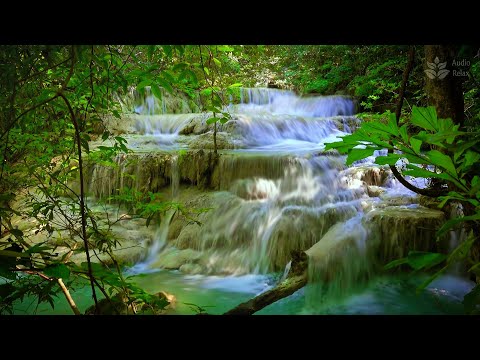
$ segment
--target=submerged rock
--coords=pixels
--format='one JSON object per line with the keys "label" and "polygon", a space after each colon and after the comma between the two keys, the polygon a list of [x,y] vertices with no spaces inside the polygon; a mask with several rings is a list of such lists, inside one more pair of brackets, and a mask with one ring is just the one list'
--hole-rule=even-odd
{"label": "submerged rock", "polygon": [[[208,132],[194,137],[189,143],[189,147],[192,149],[214,149],[214,142],[213,131],[208,131]],[[234,149],[238,147],[239,143],[233,139],[231,135],[225,132],[217,132],[216,137],[217,149]]]}
{"label": "submerged rock", "polygon": [[370,197],[378,197],[386,191],[385,189],[378,186],[370,185],[371,186],[367,186],[367,192]]}
{"label": "submerged rock", "polygon": [[186,274],[195,275],[204,273],[204,270],[201,265],[197,264],[188,263],[183,265],[179,268],[179,271]]}
{"label": "submerged rock", "polygon": [[159,255],[157,259],[151,266],[155,268],[174,269],[179,269],[183,265],[188,263],[192,263],[199,259],[202,254],[198,251],[191,249],[187,249],[181,250],[174,248],[170,248],[165,250]]}

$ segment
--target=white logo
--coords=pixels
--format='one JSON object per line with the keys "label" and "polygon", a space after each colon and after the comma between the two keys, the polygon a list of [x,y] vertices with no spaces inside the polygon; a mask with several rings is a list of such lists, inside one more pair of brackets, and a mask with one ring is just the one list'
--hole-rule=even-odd
{"label": "white logo", "polygon": [[430,68],[425,70],[426,75],[432,80],[436,78],[440,79],[440,80],[445,78],[451,70],[445,69],[447,62],[440,63],[440,61],[438,57],[436,57],[433,63],[427,62],[427,66]]}

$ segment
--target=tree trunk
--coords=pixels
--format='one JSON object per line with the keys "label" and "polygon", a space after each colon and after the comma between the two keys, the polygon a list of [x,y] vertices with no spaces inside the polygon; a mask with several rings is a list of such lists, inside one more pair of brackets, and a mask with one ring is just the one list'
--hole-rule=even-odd
{"label": "tree trunk", "polygon": [[[454,122],[463,126],[464,120],[464,103],[462,85],[464,77],[459,76],[455,76],[453,70],[457,70],[452,64],[454,59],[458,60],[456,56],[458,52],[458,47],[451,45],[425,45],[425,70],[434,68],[434,73],[427,74],[425,88],[429,105],[435,106],[439,118],[451,118]],[[446,62],[446,66],[444,69],[449,70],[448,74],[444,77],[439,73],[438,65]]]}

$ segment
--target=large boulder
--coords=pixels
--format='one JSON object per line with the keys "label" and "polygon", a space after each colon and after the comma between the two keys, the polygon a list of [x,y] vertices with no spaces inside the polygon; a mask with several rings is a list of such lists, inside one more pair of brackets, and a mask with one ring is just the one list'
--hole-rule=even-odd
{"label": "large boulder", "polygon": [[199,259],[202,254],[198,251],[191,249],[185,249],[181,250],[173,247],[167,249],[160,253],[156,261],[152,265],[151,267],[156,268],[170,269],[174,270],[178,269],[183,265],[189,263],[193,263]]}
{"label": "large boulder", "polygon": [[[210,131],[194,137],[189,143],[189,147],[192,149],[214,149],[214,142],[213,131]],[[233,139],[232,135],[225,132],[217,132],[216,137],[217,149],[235,149],[239,144],[238,140]]]}

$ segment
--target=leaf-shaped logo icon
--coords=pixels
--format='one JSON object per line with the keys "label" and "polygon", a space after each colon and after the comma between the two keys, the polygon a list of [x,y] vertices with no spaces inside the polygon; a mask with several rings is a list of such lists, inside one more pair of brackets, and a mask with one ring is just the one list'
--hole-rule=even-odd
{"label": "leaf-shaped logo icon", "polygon": [[447,63],[448,62],[442,62],[444,63],[440,63],[439,62],[438,67],[440,70],[445,68]]}
{"label": "leaf-shaped logo icon", "polygon": [[435,70],[436,70],[436,66],[437,67],[435,63],[433,63],[427,62],[427,65],[430,69]]}
{"label": "leaf-shaped logo icon", "polygon": [[439,59],[437,56],[434,60],[434,63],[437,64],[441,61]]}
{"label": "leaf-shaped logo icon", "polygon": [[448,74],[450,71],[446,69],[442,69],[444,70],[439,70],[438,75],[437,75],[440,80],[445,78]]}
{"label": "leaf-shaped logo icon", "polygon": [[430,69],[426,69],[425,72],[427,76],[428,77],[433,80],[434,79],[435,79],[437,74],[436,73],[435,71]]}

